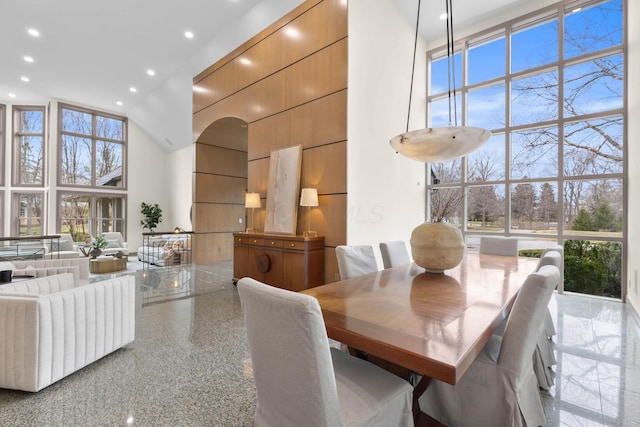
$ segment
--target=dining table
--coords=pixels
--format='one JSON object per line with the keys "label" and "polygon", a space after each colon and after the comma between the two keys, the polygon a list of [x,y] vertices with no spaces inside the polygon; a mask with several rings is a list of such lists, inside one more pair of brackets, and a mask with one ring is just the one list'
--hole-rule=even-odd
{"label": "dining table", "polygon": [[506,317],[526,277],[535,270],[538,258],[490,255],[476,252],[467,252],[458,266],[443,273],[430,273],[413,263],[327,284],[301,291],[316,298],[319,302],[329,338],[339,341],[360,353],[405,369],[422,377],[414,393],[414,405],[432,378],[455,385]]}

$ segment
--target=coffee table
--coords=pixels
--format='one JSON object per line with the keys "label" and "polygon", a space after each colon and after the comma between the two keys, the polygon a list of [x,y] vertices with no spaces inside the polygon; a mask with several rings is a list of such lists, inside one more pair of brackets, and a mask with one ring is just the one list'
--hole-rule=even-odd
{"label": "coffee table", "polygon": [[90,273],[95,274],[102,274],[115,272],[123,270],[127,268],[127,257],[119,258],[108,256],[109,257],[91,259],[89,266]]}

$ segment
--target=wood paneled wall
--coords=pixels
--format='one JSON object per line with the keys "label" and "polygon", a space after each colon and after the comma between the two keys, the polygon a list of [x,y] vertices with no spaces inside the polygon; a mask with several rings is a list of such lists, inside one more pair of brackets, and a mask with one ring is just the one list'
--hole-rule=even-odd
{"label": "wood paneled wall", "polygon": [[[325,237],[325,282],[334,281],[337,271],[334,247],[346,243],[347,199],[347,71],[348,67],[347,34],[347,5],[343,0],[309,0],[267,28],[194,78],[193,117],[193,134],[196,141],[194,179],[194,259],[196,263],[207,263],[219,260],[232,253],[232,234],[236,219],[234,207],[243,208],[244,191],[234,194],[233,177],[242,177],[242,172],[229,172],[236,166],[237,157],[225,157],[225,151],[233,151],[234,147],[225,146],[209,130],[217,121],[231,117],[240,119],[248,124],[248,136],[246,174],[246,188],[251,192],[258,192],[266,205],[269,158],[271,151],[299,144],[303,147],[301,186],[318,188],[320,206],[311,210],[312,228]],[[307,208],[299,208],[297,229],[301,232],[307,227]],[[255,213],[255,228],[263,229],[265,208]],[[228,202],[227,213],[220,205]]]}

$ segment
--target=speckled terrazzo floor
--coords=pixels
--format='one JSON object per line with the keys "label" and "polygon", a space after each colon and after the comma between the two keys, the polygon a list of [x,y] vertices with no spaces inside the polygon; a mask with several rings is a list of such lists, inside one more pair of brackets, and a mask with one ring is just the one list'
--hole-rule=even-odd
{"label": "speckled terrazzo floor", "polygon": [[[138,285],[136,335],[134,342],[37,393],[28,393],[0,389],[0,427],[13,426],[251,426],[255,404],[255,391],[240,304],[236,288],[231,284],[232,262],[225,262],[212,266],[189,266],[130,271],[123,274],[135,274]],[[541,394],[547,417],[547,426],[640,426],[640,322],[629,307],[616,301],[565,294],[553,296],[550,309],[559,333],[554,339],[557,360],[555,386]]]}
{"label": "speckled terrazzo floor", "polygon": [[214,267],[200,266],[135,272],[139,286],[136,326],[136,338],[134,342],[37,393],[29,393],[0,389],[0,426],[124,426],[129,425],[154,426],[251,426],[255,402],[255,392],[238,294],[231,281],[231,263],[222,263]]}

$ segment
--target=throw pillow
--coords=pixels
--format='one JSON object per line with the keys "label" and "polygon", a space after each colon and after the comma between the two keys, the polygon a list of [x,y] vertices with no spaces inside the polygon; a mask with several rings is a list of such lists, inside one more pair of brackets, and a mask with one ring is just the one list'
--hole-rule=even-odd
{"label": "throw pillow", "polygon": [[118,240],[117,239],[115,240],[106,240],[107,244],[106,247],[107,249],[114,248],[120,248],[120,245]]}
{"label": "throw pillow", "polygon": [[54,243],[53,242],[52,246],[54,250],[64,251],[68,251],[72,250],[71,245],[70,247],[70,242],[66,240],[60,240],[58,244]]}

